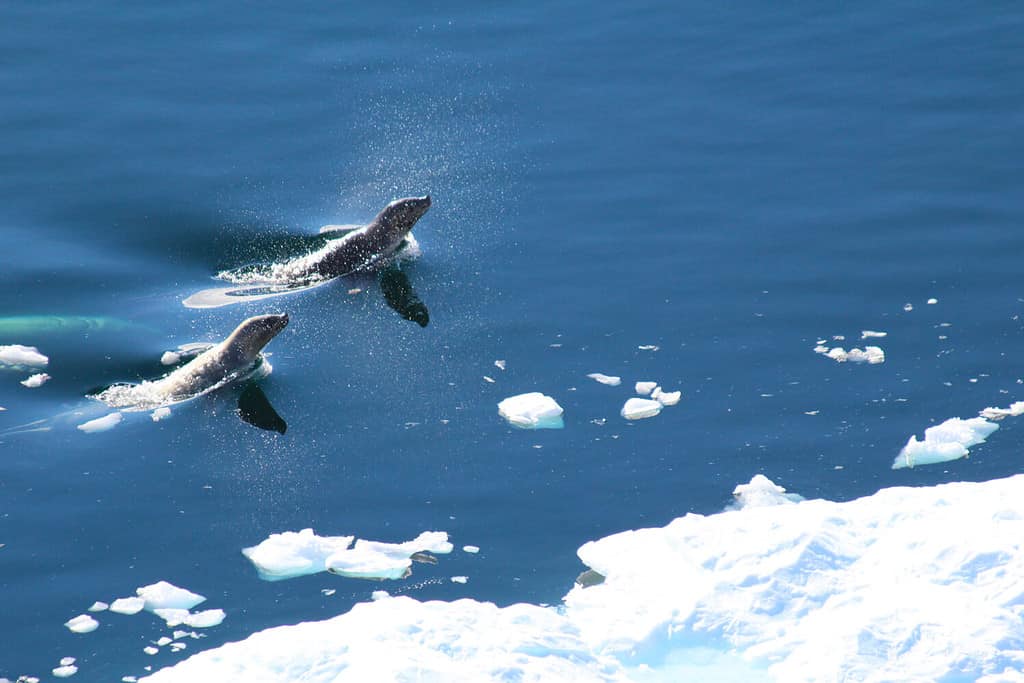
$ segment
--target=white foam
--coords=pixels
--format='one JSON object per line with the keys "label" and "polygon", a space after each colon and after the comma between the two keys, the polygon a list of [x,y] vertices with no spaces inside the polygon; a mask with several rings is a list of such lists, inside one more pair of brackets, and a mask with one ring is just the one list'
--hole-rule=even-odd
{"label": "white foam", "polygon": [[24,386],[28,388],[38,388],[51,379],[51,376],[46,373],[38,373],[30,376],[26,379],[20,382]]}
{"label": "white foam", "polygon": [[171,351],[167,351],[162,354],[160,360],[161,364],[167,366],[174,365],[180,362],[181,356],[179,353]]}
{"label": "white foam", "polygon": [[925,440],[919,441],[916,435],[912,435],[892,464],[892,470],[959,459],[968,455],[970,447],[984,442],[989,435],[998,429],[999,425],[980,417],[965,420],[960,418],[951,418],[938,425],[925,429]]}
{"label": "white foam", "polygon": [[158,609],[174,608],[188,610],[205,601],[205,597],[174,585],[166,581],[160,581],[153,584],[137,588],[136,593],[144,602],[146,611],[154,612]]}
{"label": "white foam", "polygon": [[118,425],[123,420],[123,415],[119,412],[114,412],[103,417],[88,421],[77,426],[78,429],[86,433],[93,433],[106,431],[111,429]]}
{"label": "white foam", "polygon": [[647,399],[635,398],[630,398],[625,403],[621,411],[622,417],[631,420],[643,419],[655,416],[659,414],[663,406],[659,401]]}
{"label": "white foam", "polygon": [[132,615],[142,611],[145,606],[145,600],[139,597],[128,597],[116,599],[110,604],[109,609],[112,612],[128,615]]}
{"label": "white foam", "polygon": [[587,375],[587,377],[593,379],[599,383],[611,386],[617,386],[621,384],[621,377],[617,376],[611,376],[595,372]]}
{"label": "white foam", "polygon": [[352,548],[341,550],[328,557],[325,562],[329,572],[352,578],[375,579],[399,579],[407,575],[411,567],[413,555],[420,552],[431,552],[441,554],[450,553],[453,547],[446,532],[427,531],[422,533],[413,540],[397,544],[359,539]]}
{"label": "white foam", "polygon": [[95,630],[100,623],[89,615],[83,614],[73,618],[64,624],[70,631],[77,633],[88,633]]}
{"label": "white foam", "polygon": [[261,578],[273,581],[322,572],[327,569],[326,560],[333,554],[350,546],[355,537],[349,536],[319,537],[310,527],[297,532],[290,531],[272,534],[256,546],[243,549],[242,553],[255,565]]}
{"label": "white foam", "polygon": [[564,425],[562,416],[563,410],[554,399],[539,392],[532,392],[506,398],[498,404],[499,414],[514,426],[525,429],[561,429]]}
{"label": "white foam", "polygon": [[658,388],[658,383],[651,381],[639,381],[635,383],[635,392],[640,395],[645,396],[650,394]]}
{"label": "white foam", "polygon": [[44,367],[49,363],[49,358],[40,352],[36,347],[15,344],[13,345],[0,345],[0,365],[39,367]]}

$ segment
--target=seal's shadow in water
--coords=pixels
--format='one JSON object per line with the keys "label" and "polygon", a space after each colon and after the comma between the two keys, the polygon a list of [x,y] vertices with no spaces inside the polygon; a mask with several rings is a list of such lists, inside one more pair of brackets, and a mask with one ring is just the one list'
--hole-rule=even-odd
{"label": "seal's shadow in water", "polygon": [[277,432],[285,435],[287,428],[287,423],[275,410],[258,384],[250,381],[239,394],[237,406],[237,411],[240,418],[245,422],[260,429]]}
{"label": "seal's shadow in water", "polygon": [[388,306],[398,313],[402,318],[416,323],[422,327],[426,327],[429,322],[429,312],[426,305],[419,298],[412,286],[407,276],[395,262],[380,271],[378,281],[381,291]]}

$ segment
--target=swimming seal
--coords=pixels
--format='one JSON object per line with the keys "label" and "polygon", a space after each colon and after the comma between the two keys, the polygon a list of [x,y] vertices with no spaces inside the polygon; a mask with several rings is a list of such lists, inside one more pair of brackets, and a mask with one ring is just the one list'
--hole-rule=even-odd
{"label": "swimming seal", "polygon": [[249,377],[259,364],[261,351],[289,322],[287,313],[256,316],[243,321],[224,341],[214,345],[161,379],[134,384],[115,384],[92,397],[111,406],[127,410],[146,410],[183,401],[207,392],[229,382]]}

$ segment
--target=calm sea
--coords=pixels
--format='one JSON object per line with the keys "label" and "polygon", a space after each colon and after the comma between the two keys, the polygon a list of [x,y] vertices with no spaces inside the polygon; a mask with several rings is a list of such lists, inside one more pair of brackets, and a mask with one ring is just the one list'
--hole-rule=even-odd
{"label": "calm sea", "polygon": [[[44,419],[52,430],[0,437],[0,676],[47,675],[63,656],[78,657],[78,680],[117,680],[270,626],[335,616],[380,588],[426,598],[557,603],[581,568],[574,549],[608,533],[722,510],[735,486],[759,472],[804,496],[849,499],[891,486],[988,479],[1020,472],[1024,431],[1011,419],[968,459],[897,472],[889,465],[907,438],[935,422],[1024,398],[1021,179],[1024,150],[1024,12],[1014,4],[747,5],[639,1],[538,3],[490,9],[479,3],[6,3],[0,19],[0,343],[34,345],[51,358],[43,387],[23,388],[26,372],[0,369],[0,431]],[[392,198],[430,192],[435,204],[415,230],[424,254],[404,272],[431,314],[425,329],[389,309],[373,278],[352,279],[293,296],[213,310],[189,310],[180,303],[224,268],[270,259],[327,223],[364,223]],[[106,384],[160,375],[160,354],[185,342],[221,340],[243,317],[286,310],[293,322],[268,348],[274,371],[260,386],[288,427],[284,436],[240,421],[231,390],[192,402],[157,424],[138,414],[107,433],[83,434],[69,412],[91,406],[84,394]],[[275,532],[304,529],[398,542],[434,528],[482,552],[453,554],[385,586],[324,575],[263,583],[240,551]],[[142,652],[168,629],[152,615],[101,615],[98,632],[73,635],[62,624],[97,600],[109,601],[162,578],[202,594],[228,618],[181,654]],[[497,401],[529,390],[550,394],[566,409],[564,430],[521,431],[498,418]],[[627,422],[618,413],[638,379],[683,391],[682,401],[649,421]],[[887,356],[882,365],[839,364],[812,351],[819,339],[831,346],[880,345]],[[620,388],[586,379],[592,371],[622,376]],[[20,316],[64,316],[61,327]],[[885,331],[887,337],[861,341],[861,330]]]}

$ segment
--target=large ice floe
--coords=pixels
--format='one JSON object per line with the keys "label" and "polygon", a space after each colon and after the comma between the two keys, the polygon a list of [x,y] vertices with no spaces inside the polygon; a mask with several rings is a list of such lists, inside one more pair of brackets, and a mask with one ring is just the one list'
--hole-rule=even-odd
{"label": "large ice floe", "polygon": [[919,441],[915,434],[911,436],[892,464],[892,469],[898,469],[949,461],[965,457],[969,454],[969,448],[984,442],[988,436],[998,429],[999,425],[982,417],[976,417],[971,419],[951,418],[938,425],[925,429],[925,440]]}
{"label": "large ice floe", "polygon": [[983,483],[953,483],[933,487],[888,489],[848,503],[797,499],[762,476],[736,489],[737,509],[707,516],[688,514],[663,527],[622,532],[582,546],[577,555],[591,569],[587,587],[575,585],[557,608],[520,603],[505,607],[467,599],[448,602],[384,596],[331,619],[274,628],[200,654],[144,679],[153,683],[208,680],[338,682],[380,680],[467,681],[994,681],[1024,680],[1024,592],[1019,579],[1024,573],[1024,475]]}

